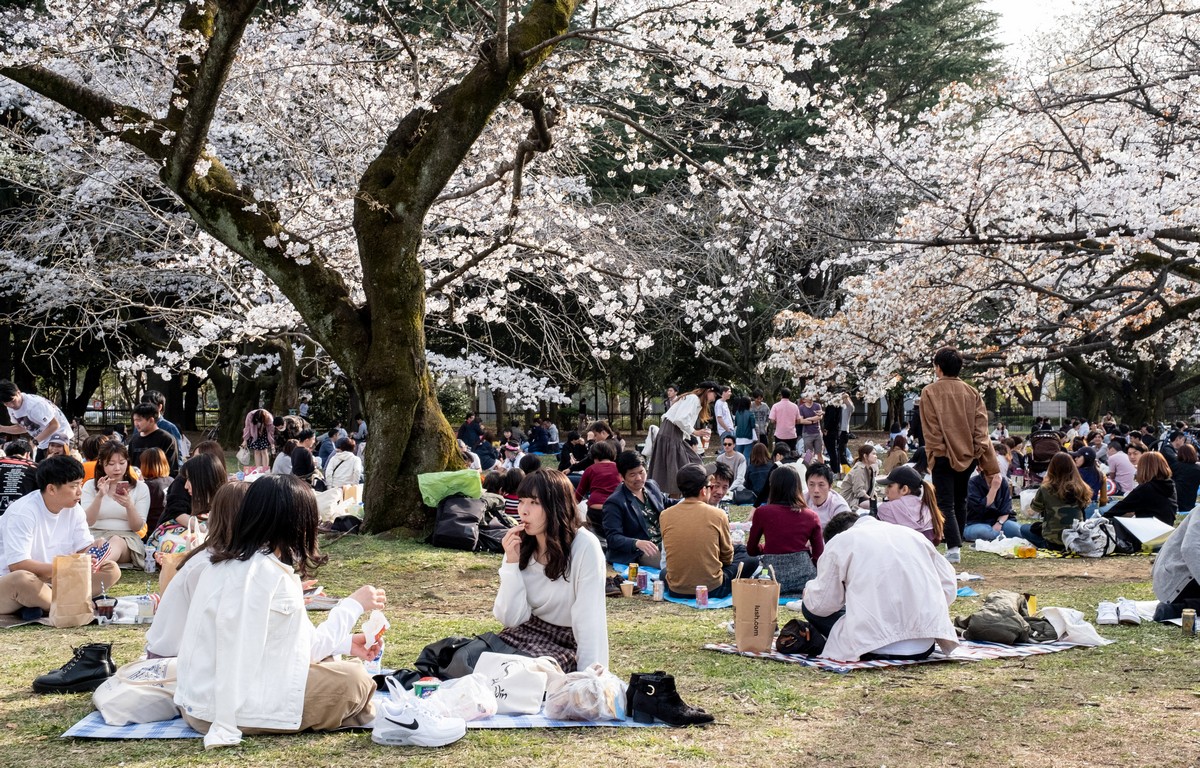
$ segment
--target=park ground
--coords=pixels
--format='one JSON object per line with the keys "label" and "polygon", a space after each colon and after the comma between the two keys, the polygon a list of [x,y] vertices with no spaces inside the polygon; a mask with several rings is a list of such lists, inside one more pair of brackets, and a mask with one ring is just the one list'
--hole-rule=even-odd
{"label": "park ground", "polygon": [[[32,678],[67,661],[75,644],[112,641],[118,665],[140,656],[145,629],[141,627],[92,627],[64,630],[38,626],[5,630],[6,651],[0,659],[0,766],[122,765],[356,766],[394,765],[565,766],[702,766],[819,764],[826,766],[1184,766],[1200,764],[1200,645],[1172,626],[1103,627],[1113,645],[1030,658],[959,664],[940,663],[838,675],[775,662],[701,651],[703,643],[725,641],[732,610],[700,611],[638,597],[607,601],[612,668],[620,675],[663,668],[675,675],[685,700],[715,713],[717,724],[705,729],[469,731],[465,739],[443,750],[384,748],[362,733],[247,738],[240,747],[206,754],[200,741],[76,741],[59,736],[92,708],[89,694],[36,696],[29,689]],[[448,551],[385,537],[348,536],[324,546],[331,559],[319,576],[330,594],[343,595],[365,582],[388,589],[392,625],[384,660],[391,667],[410,666],[424,644],[445,636],[498,629],[491,615],[500,556]],[[1150,599],[1150,558],[1008,560],[967,550],[961,567],[986,578],[972,584],[981,594],[1000,588],[1037,593],[1039,604],[1077,607],[1092,621],[1098,600],[1115,598]],[[146,575],[131,572],[116,591],[131,594],[147,589]],[[951,612],[966,615],[979,607],[982,597],[957,600]]]}

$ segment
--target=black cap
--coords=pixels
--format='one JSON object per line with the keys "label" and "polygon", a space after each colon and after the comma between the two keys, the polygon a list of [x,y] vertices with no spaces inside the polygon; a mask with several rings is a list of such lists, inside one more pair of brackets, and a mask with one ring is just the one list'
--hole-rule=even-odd
{"label": "black cap", "polygon": [[908,465],[901,465],[894,468],[890,474],[877,480],[877,484],[885,486],[895,483],[908,488],[915,493],[919,493],[923,487],[923,478],[914,468]]}
{"label": "black cap", "polygon": [[1081,457],[1085,459],[1085,463],[1091,462],[1095,462],[1096,458],[1096,453],[1094,449],[1086,446],[1071,453],[1071,456],[1077,458]]}

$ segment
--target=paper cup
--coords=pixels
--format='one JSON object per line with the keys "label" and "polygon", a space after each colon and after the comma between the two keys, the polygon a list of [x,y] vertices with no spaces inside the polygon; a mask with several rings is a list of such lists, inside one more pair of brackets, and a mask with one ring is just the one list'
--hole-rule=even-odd
{"label": "paper cup", "polygon": [[620,586],[622,593],[623,597],[632,597],[635,584],[630,581],[623,581]]}

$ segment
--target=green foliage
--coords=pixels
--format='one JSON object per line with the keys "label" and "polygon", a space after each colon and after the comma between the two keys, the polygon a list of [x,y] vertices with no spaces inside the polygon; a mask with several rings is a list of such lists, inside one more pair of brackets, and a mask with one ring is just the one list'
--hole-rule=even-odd
{"label": "green foliage", "polygon": [[465,420],[466,416],[472,409],[472,398],[462,387],[448,383],[438,388],[437,393],[437,399],[442,412],[451,424],[456,424]]}

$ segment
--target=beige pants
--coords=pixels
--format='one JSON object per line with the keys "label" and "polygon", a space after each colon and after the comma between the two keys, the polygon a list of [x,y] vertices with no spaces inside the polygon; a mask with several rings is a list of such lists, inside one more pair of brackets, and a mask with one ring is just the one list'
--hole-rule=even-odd
{"label": "beige pants", "polygon": [[[372,696],[376,685],[360,663],[347,661],[325,661],[310,665],[305,690],[302,721],[296,730],[239,727],[243,734],[277,734],[296,733],[308,730],[325,731],[370,725],[375,718]],[[183,719],[196,731],[206,735],[211,727],[211,722],[197,719],[182,711]]]}
{"label": "beige pants", "polygon": [[[0,615],[14,614],[26,607],[36,607],[48,612],[51,606],[52,596],[51,586],[29,571],[15,571],[0,577]],[[116,563],[106,561],[92,577],[92,596],[100,595],[102,589],[106,589],[117,583],[121,577],[121,571]]]}

